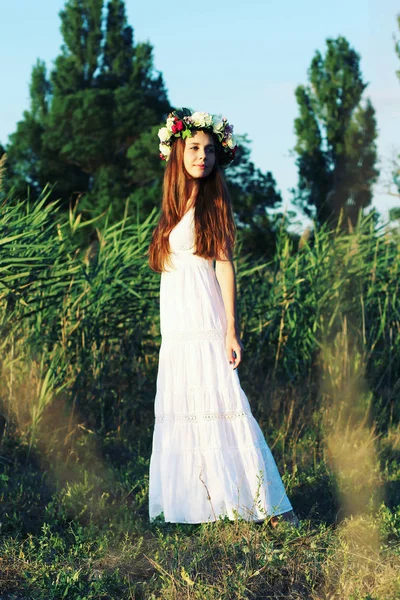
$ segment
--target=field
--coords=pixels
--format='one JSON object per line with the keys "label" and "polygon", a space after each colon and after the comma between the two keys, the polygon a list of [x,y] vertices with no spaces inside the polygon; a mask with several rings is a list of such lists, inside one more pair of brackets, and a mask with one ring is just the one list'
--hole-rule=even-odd
{"label": "field", "polygon": [[277,529],[240,520],[198,525],[149,524],[147,510],[148,475],[159,343],[158,310],[159,277],[147,267],[146,252],[156,216],[153,212],[144,223],[127,216],[117,224],[84,222],[77,208],[63,216],[57,204],[47,204],[46,190],[38,203],[4,201],[0,214],[0,521],[0,599],[227,599],[393,600],[400,597],[400,316],[399,285],[400,239],[396,231],[377,225],[373,215],[362,218],[352,232],[320,230],[295,244],[283,227],[274,258],[268,262],[254,261],[238,247],[236,262],[241,332],[246,355],[239,369],[240,381],[280,468],[291,500],[302,523],[298,530],[282,523]]}

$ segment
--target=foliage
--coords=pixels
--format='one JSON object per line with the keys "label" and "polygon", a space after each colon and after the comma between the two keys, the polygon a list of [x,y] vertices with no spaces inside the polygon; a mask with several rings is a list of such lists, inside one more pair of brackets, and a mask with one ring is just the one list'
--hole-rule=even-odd
{"label": "foliage", "polygon": [[[91,414],[98,427],[105,422],[107,412],[118,415],[113,378],[119,378],[121,387],[130,390],[137,366],[145,359],[146,347],[153,345],[156,289],[154,273],[147,267],[145,254],[154,221],[154,212],[142,223],[126,215],[118,225],[110,225],[107,219],[97,239],[84,250],[79,249],[77,233],[92,225],[90,221],[82,223],[81,216],[71,209],[68,220],[57,220],[60,204],[48,203],[47,191],[39,201],[30,203],[5,204],[0,229],[2,236],[1,247],[4,258],[0,260],[2,329],[4,348],[20,348],[26,362],[33,361],[31,369],[41,372],[44,367],[35,357],[46,356],[46,368],[54,370],[63,381],[72,381],[70,400],[76,408],[82,403],[89,422]],[[135,411],[140,414],[140,394],[138,394]],[[98,413],[97,396],[103,406]],[[124,372],[128,378],[125,382],[120,374]],[[136,327],[138,320],[142,325],[142,330]],[[146,390],[149,386],[144,380],[143,385]]]}
{"label": "foliage", "polygon": [[389,210],[389,217],[391,221],[400,220],[400,207],[395,207]]}
{"label": "foliage", "polygon": [[64,207],[79,194],[85,194],[80,206],[93,216],[98,215],[112,203],[114,214],[109,216],[114,220],[120,219],[124,212],[125,199],[143,189],[146,197],[147,189],[159,188],[163,170],[158,161],[151,160],[146,143],[140,148],[147,156],[148,179],[144,183],[140,178],[140,166],[135,160],[135,151],[131,149],[143,135],[165,118],[170,107],[161,74],[154,72],[151,44],[145,43],[133,44],[133,31],[126,21],[124,1],[110,0],[107,6],[107,15],[103,24],[103,0],[69,0],[60,14],[64,44],[48,79],[44,63],[39,59],[33,69],[30,88],[31,106],[17,126],[16,132],[11,135],[7,150],[9,163],[8,190],[12,187],[17,196],[25,197],[28,185],[33,199],[39,197],[41,189],[49,182],[56,182],[50,199],[61,197]]}
{"label": "foliage", "polygon": [[[171,109],[162,76],[154,70],[151,44],[147,43],[134,44],[132,27],[127,24],[124,0],[109,0],[106,12],[102,0],[68,0],[60,15],[64,44],[49,76],[44,62],[38,60],[33,68],[30,87],[30,109],[25,112],[7,146],[8,162],[4,185],[7,192],[13,191],[13,197],[25,198],[28,188],[31,199],[36,200],[48,182],[55,182],[48,194],[49,200],[61,199],[61,207],[65,210],[78,200],[83,219],[89,220],[108,211],[108,222],[117,222],[124,214],[126,198],[130,198],[129,210],[143,219],[160,203],[164,164],[159,160],[157,130]],[[271,254],[274,244],[274,224],[266,209],[276,208],[281,198],[271,173],[264,174],[250,161],[248,148],[243,140],[240,154],[242,163],[234,168],[228,178],[238,216],[242,226],[242,241],[254,255]]]}
{"label": "foliage", "polygon": [[[84,234],[92,222],[83,222],[77,208],[71,209],[66,221],[58,204],[48,203],[47,190],[39,202],[4,202],[1,218],[0,303],[4,358],[12,347],[13,357],[21,352],[20,363],[34,361],[36,370],[45,372],[52,363],[61,385],[68,381],[68,397],[82,411],[91,427],[112,430],[136,419],[149,424],[153,384],[146,369],[154,370],[157,362],[158,322],[158,276],[148,269],[146,253],[156,217],[155,211],[144,221],[127,213],[120,222],[112,224],[106,219],[101,229],[96,229],[97,239],[85,240]],[[400,370],[398,280],[399,251],[398,238],[389,230],[377,226],[372,214],[359,221],[354,231],[346,234],[323,228],[309,241],[304,236],[296,252],[289,234],[281,229],[274,259],[266,264],[245,255],[237,258],[242,333],[244,340],[252,349],[252,360],[242,366],[242,378],[254,393],[260,415],[270,408],[261,399],[272,382],[277,390],[285,383],[296,387],[305,383],[311,391],[319,385],[321,347],[332,344],[347,328],[350,351],[359,353],[365,366],[365,376],[374,397],[372,410],[382,424],[399,417],[395,391]],[[314,394],[305,405],[297,408],[313,414],[322,399]],[[135,386],[138,377],[142,381],[140,392]],[[129,395],[135,389],[135,398]]]}
{"label": "foliage", "polygon": [[362,79],[359,56],[350,46],[345,38],[327,39],[327,50],[324,57],[317,51],[308,70],[309,84],[297,86],[296,97],[299,108],[299,116],[295,120],[297,164],[299,172],[299,181],[294,200],[308,216],[315,217],[319,223],[329,222],[336,226],[342,210],[344,216],[343,225],[348,220],[354,225],[357,221],[359,211],[370,205],[372,197],[371,187],[379,175],[375,165],[377,157],[375,140],[377,136],[375,112],[370,100],[362,104],[362,96],[366,86]]}
{"label": "foliage", "polygon": [[276,222],[282,214],[271,214],[271,211],[281,208],[282,198],[280,193],[276,188],[276,182],[271,172],[263,173],[250,159],[250,152],[246,135],[238,138],[239,144],[236,158],[232,167],[227,170],[226,174],[228,187],[231,195],[238,231],[238,240],[245,250],[255,258],[267,257],[273,257],[276,241]]}
{"label": "foliage", "polygon": [[[1,568],[0,573],[0,594],[10,598],[55,599],[70,598],[122,598],[233,599],[262,598],[298,600],[298,598],[347,600],[373,598],[377,600],[391,600],[398,597],[400,556],[398,551],[400,510],[382,502],[372,514],[345,518],[341,522],[315,519],[302,512],[303,521],[299,531],[282,526],[277,530],[240,520],[230,522],[226,520],[195,526],[157,522],[149,524],[146,517],[146,478],[143,474],[143,465],[133,451],[129,462],[111,461],[107,455],[99,456],[90,443],[91,433],[85,432],[78,440],[66,466],[53,455],[38,454],[37,459],[26,462],[21,443],[18,451],[8,443],[2,447],[4,465],[0,477],[0,499],[2,503],[3,523],[0,539]],[[332,482],[332,473],[314,470],[298,452],[300,483],[289,484],[290,493],[300,507],[319,482]],[[321,484],[319,501],[330,500]],[[14,464],[6,464],[7,456]]]}
{"label": "foliage", "polygon": [[0,410],[7,424],[0,443],[0,498],[2,513],[0,536],[0,594],[13,598],[236,598],[319,598],[391,600],[399,595],[399,424],[400,322],[398,295],[399,242],[390,229],[378,228],[373,216],[361,218],[353,232],[317,228],[312,238],[303,237],[295,250],[284,228],[279,232],[275,257],[268,264],[244,255],[236,257],[242,332],[246,351],[239,376],[280,468],[288,493],[303,522],[299,531],[283,526],[276,530],[240,520],[195,526],[148,522],[148,476],[159,338],[158,313],[158,276],[147,267],[146,252],[156,217],[155,211],[145,221],[128,213],[113,225],[106,218],[94,239],[86,240],[85,233],[95,223],[83,222],[77,206],[65,216],[58,203],[49,202],[46,189],[37,202],[4,200],[0,217]]}
{"label": "foliage", "polygon": [[[260,387],[267,393],[269,387],[290,382],[296,387],[306,382],[311,394],[320,381],[320,352],[323,345],[331,345],[346,326],[352,352],[361,353],[369,388],[374,391],[376,417],[386,423],[389,414],[400,418],[392,392],[400,368],[398,351],[399,303],[398,272],[399,250],[398,239],[383,227],[377,228],[372,214],[358,222],[356,229],[348,234],[340,234],[340,226],[335,232],[326,227],[319,230],[312,239],[302,239],[298,251],[294,253],[290,238],[284,233],[280,236],[274,261],[268,266],[247,264],[245,258],[238,268],[241,301],[242,327],[246,342],[252,349],[252,360],[245,371],[249,386],[254,384],[258,398]],[[308,400],[308,406],[296,408],[314,411],[317,398]],[[267,401],[263,410],[267,412],[270,408]]]}

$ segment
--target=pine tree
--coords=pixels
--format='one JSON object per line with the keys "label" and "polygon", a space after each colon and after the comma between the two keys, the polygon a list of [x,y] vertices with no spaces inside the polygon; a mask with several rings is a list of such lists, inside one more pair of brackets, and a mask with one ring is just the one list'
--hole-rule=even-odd
{"label": "pine tree", "polygon": [[10,135],[10,141],[6,148],[8,159],[7,177],[4,183],[6,189],[14,188],[16,196],[26,197],[29,188],[33,196],[39,195],[46,182],[46,174],[41,161],[43,150],[43,145],[42,141],[48,115],[50,88],[47,79],[45,64],[38,59],[32,71],[30,87],[30,109],[24,112],[23,119],[18,123],[16,132]]}
{"label": "pine tree", "polygon": [[102,73],[114,87],[118,87],[129,82],[132,72],[134,54],[133,41],[133,31],[131,27],[127,25],[124,4],[119,0],[113,0],[109,2],[108,10],[105,43],[102,64]]}
{"label": "pine tree", "polygon": [[[149,43],[134,43],[133,28],[127,23],[124,0],[109,0],[104,11],[104,0],[68,0],[60,13],[63,44],[49,77],[43,62],[39,61],[33,68],[30,88],[31,104],[21,120],[6,149],[8,154],[7,185],[13,187],[17,196],[26,197],[28,187],[31,198],[37,197],[48,182],[54,186],[50,199],[61,198],[66,207],[79,196],[79,208],[93,216],[112,206],[111,220],[122,217],[128,197],[133,211],[138,210],[140,217],[148,214],[154,206],[160,206],[164,164],[159,160],[157,131],[171,109],[161,74],[154,71],[152,49]],[[244,143],[240,152],[242,162],[228,174],[239,226],[248,250],[263,254],[273,245],[273,232],[267,209],[275,207],[282,201],[271,173],[263,173],[249,160],[249,152]]]}
{"label": "pine tree", "polygon": [[[104,18],[104,0],[68,0],[60,13],[62,34],[64,42],[49,79],[43,62],[38,61],[32,73],[30,110],[26,111],[7,147],[9,162],[9,187],[13,187],[23,198],[29,185],[31,195],[36,196],[48,181],[54,184],[53,197],[60,197],[67,206],[72,198],[82,194],[80,207],[95,215],[112,205],[112,219],[122,216],[126,199],[130,196],[141,204],[140,197],[152,198],[155,189],[160,190],[162,167],[158,159],[157,138],[156,134],[151,148],[141,143],[165,118],[170,108],[162,76],[154,70],[151,44],[147,43],[133,45],[133,29],[127,24],[124,0],[109,0]],[[143,152],[139,162],[148,164],[146,182],[142,181],[135,158],[140,152],[138,144]]]}
{"label": "pine tree", "polygon": [[309,84],[296,88],[296,97],[300,115],[295,121],[297,163],[299,175],[298,188],[295,192],[295,202],[307,216],[315,218],[319,223],[328,222],[333,225],[337,223],[342,211],[345,224],[349,219],[352,224],[357,220],[359,211],[370,205],[372,198],[372,185],[376,180],[379,173],[375,166],[377,157],[375,141],[377,136],[375,112],[369,99],[362,103],[363,92],[367,86],[362,79],[359,55],[351,48],[345,38],[339,36],[336,40],[327,39],[327,52],[324,57],[317,51],[308,70]]}

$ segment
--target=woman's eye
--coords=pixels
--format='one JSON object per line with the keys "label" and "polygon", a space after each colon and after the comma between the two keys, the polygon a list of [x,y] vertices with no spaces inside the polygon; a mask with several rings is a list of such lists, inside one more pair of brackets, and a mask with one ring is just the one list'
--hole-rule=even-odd
{"label": "woman's eye", "polygon": [[[207,148],[206,151],[208,153],[214,153],[215,149],[213,148]],[[197,151],[199,148],[199,146],[192,146],[191,145],[190,150]]]}

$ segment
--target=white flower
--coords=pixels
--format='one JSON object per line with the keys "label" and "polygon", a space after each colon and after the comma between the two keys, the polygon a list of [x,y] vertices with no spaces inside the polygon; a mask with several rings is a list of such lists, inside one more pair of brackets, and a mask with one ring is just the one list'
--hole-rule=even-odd
{"label": "white flower", "polygon": [[213,119],[211,114],[204,112],[196,112],[191,115],[191,118],[194,126],[197,127],[212,127],[213,123]]}
{"label": "white flower", "polygon": [[158,136],[161,142],[165,142],[169,140],[171,136],[170,130],[169,132],[167,128],[168,127],[162,127],[158,132]]}
{"label": "white flower", "polygon": [[236,142],[233,136],[231,136],[227,138],[226,143],[227,141],[227,146],[231,149],[232,149],[236,146]]}
{"label": "white flower", "polygon": [[166,123],[166,127],[169,132],[172,133],[172,127],[174,123],[175,122],[174,117],[168,117]]}
{"label": "white flower", "polygon": [[170,146],[166,144],[160,143],[159,146],[160,153],[167,159],[168,159],[171,152],[171,148]]}
{"label": "white flower", "polygon": [[222,142],[224,138],[224,124],[222,121],[218,121],[215,125],[214,123],[213,130],[214,134],[217,135],[218,138],[220,142]]}
{"label": "white flower", "polygon": [[216,116],[213,122],[213,131],[216,133],[223,133],[225,125],[224,121],[217,117]]}

